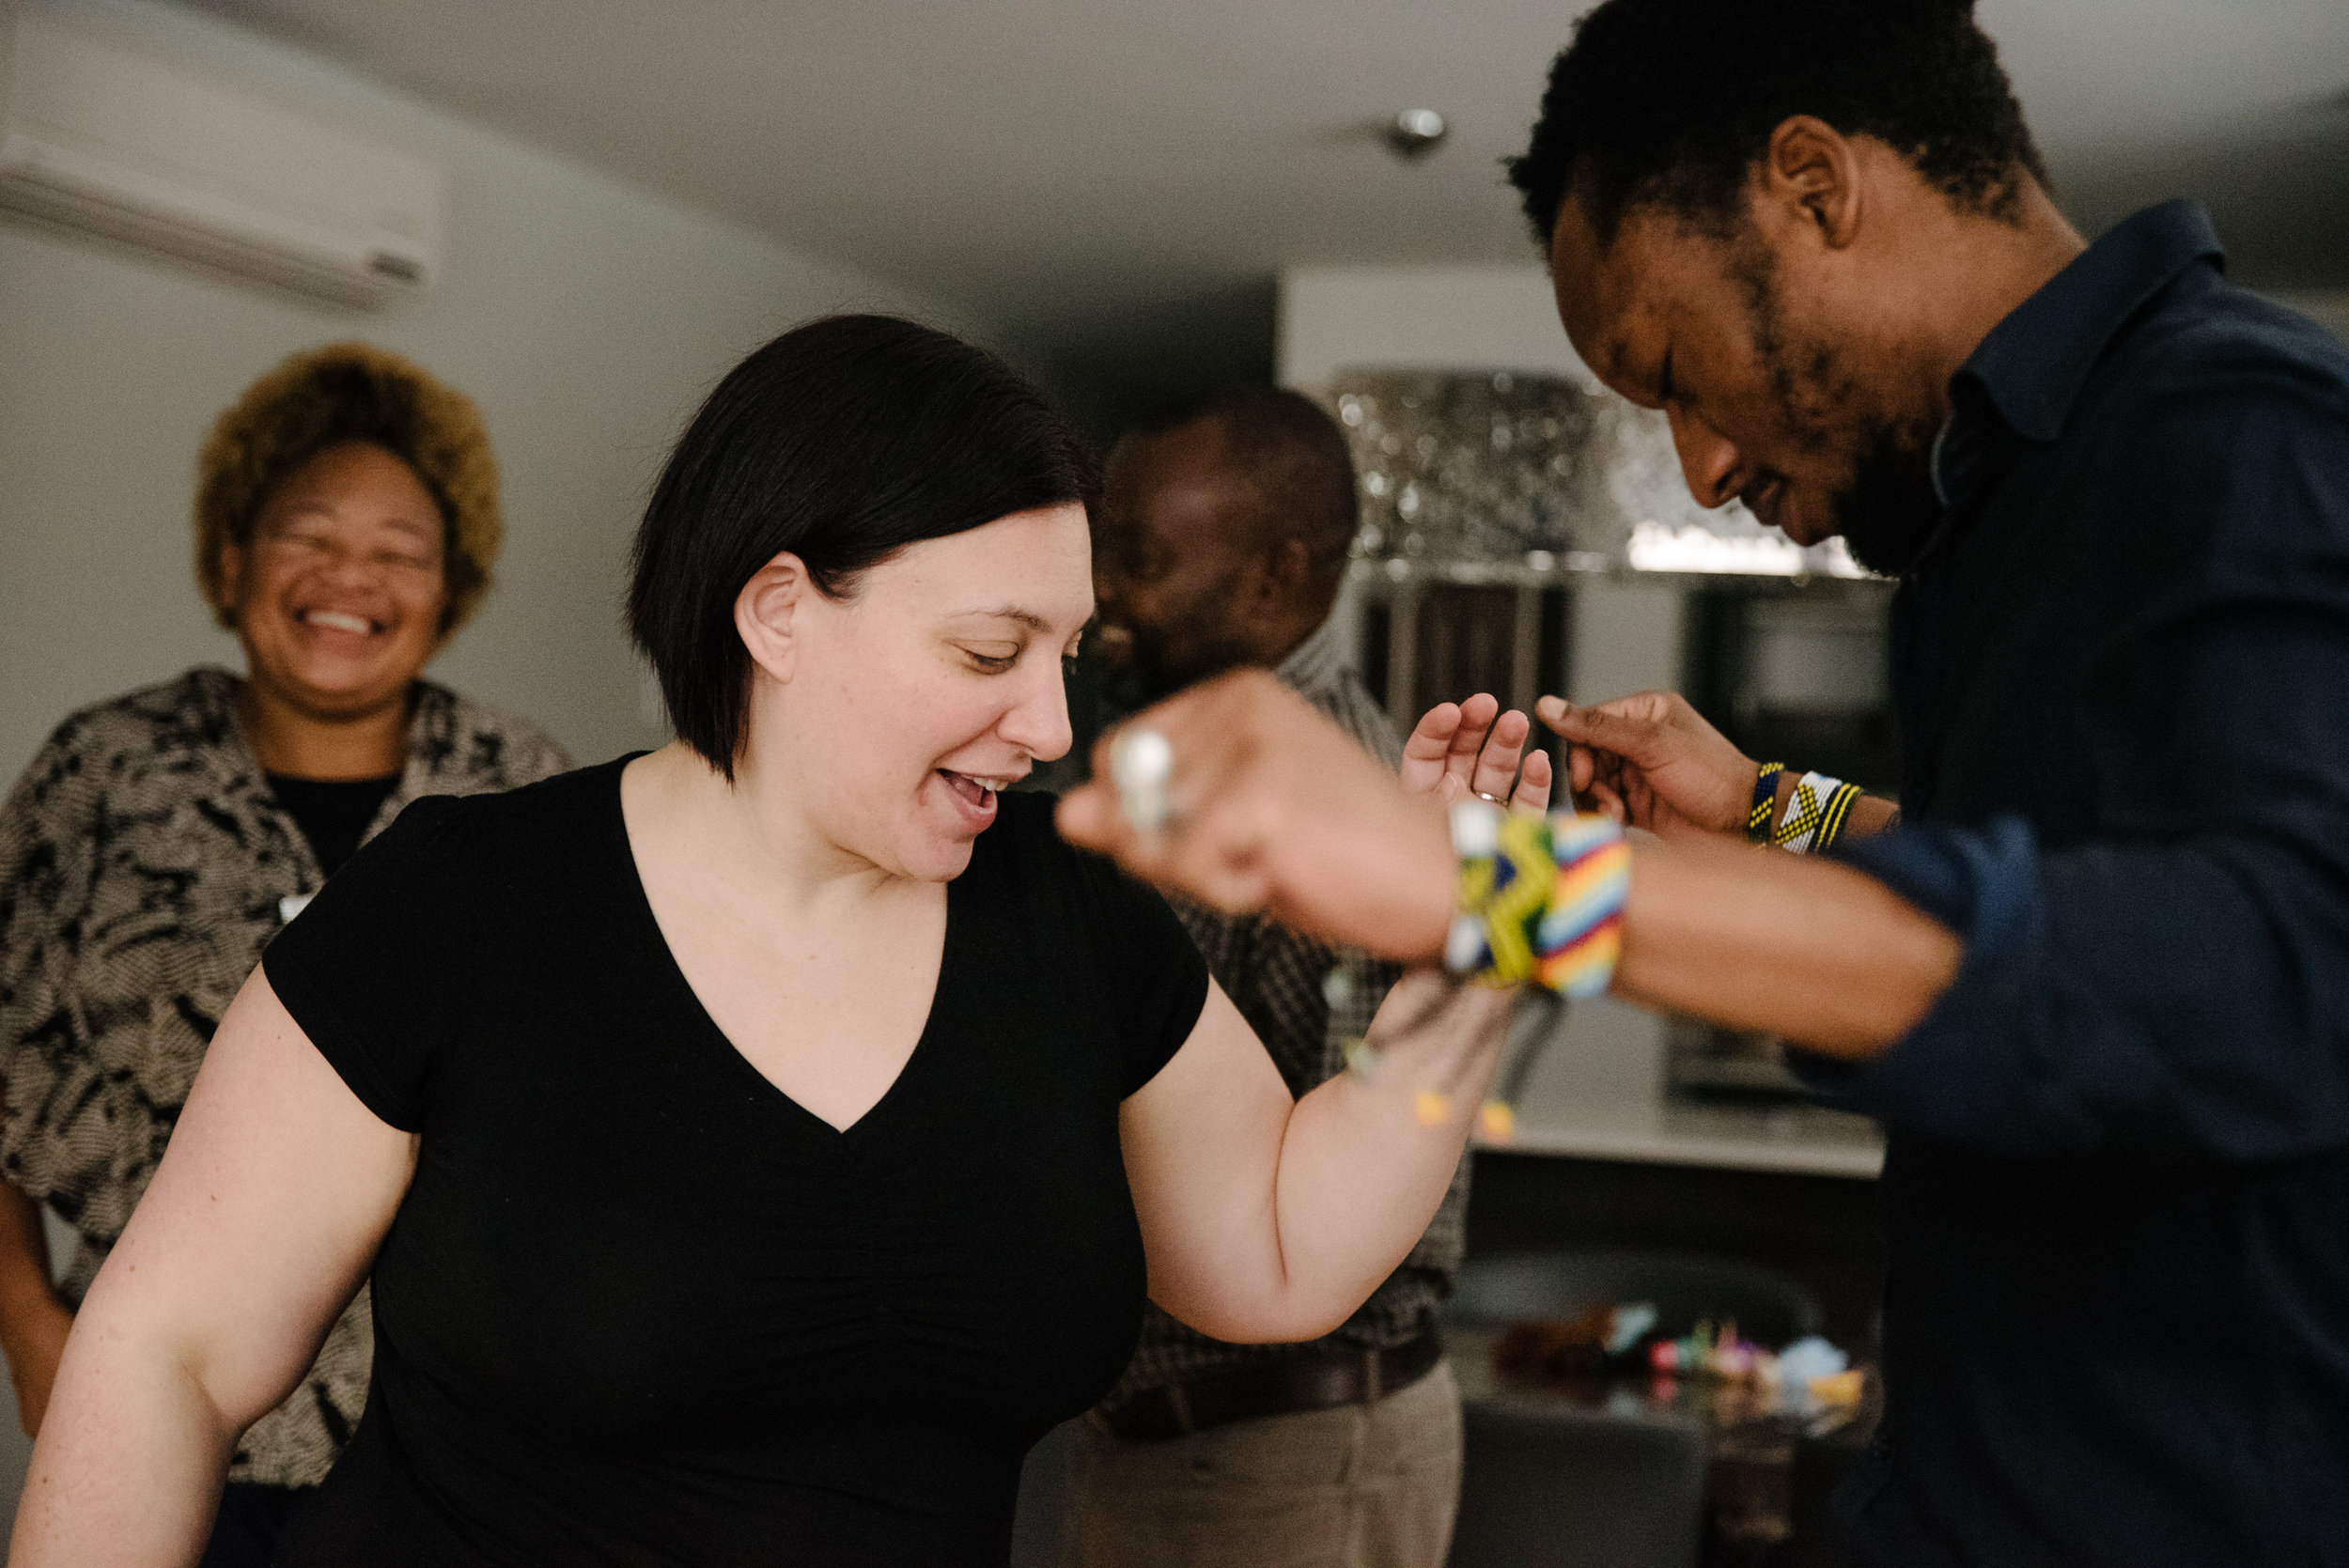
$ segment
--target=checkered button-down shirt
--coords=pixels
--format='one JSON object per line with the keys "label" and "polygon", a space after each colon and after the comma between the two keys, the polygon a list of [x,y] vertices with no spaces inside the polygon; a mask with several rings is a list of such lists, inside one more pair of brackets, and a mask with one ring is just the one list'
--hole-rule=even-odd
{"label": "checkered button-down shirt", "polygon": [[[1262,1041],[1294,1095],[1300,1095],[1345,1070],[1344,1041],[1361,1035],[1399,971],[1358,953],[1335,950],[1260,917],[1230,917],[1177,898],[1171,900],[1220,983]],[[1414,1338],[1427,1314],[1447,1295],[1463,1250],[1470,1163],[1465,1155],[1436,1217],[1409,1256],[1349,1320],[1321,1343],[1355,1349],[1394,1347]],[[1345,660],[1336,628],[1327,624],[1278,667],[1278,677],[1330,717],[1391,769],[1399,767],[1402,747],[1392,722]],[[1145,1392],[1215,1371],[1275,1362],[1295,1346],[1229,1344],[1197,1333],[1152,1304],[1147,1307],[1136,1356],[1105,1404],[1112,1408]],[[1342,966],[1351,973],[1350,1002],[1333,1012],[1324,986],[1331,970]]]}

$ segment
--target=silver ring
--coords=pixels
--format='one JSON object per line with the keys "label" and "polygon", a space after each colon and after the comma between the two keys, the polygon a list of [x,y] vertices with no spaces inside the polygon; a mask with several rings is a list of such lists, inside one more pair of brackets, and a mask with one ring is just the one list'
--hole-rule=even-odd
{"label": "silver ring", "polygon": [[1170,817],[1169,784],[1174,763],[1171,742],[1159,732],[1143,726],[1123,730],[1112,743],[1110,757],[1111,776],[1119,795],[1122,813],[1137,833],[1155,833],[1163,828]]}
{"label": "silver ring", "polygon": [[1484,800],[1497,807],[1506,808],[1510,802],[1501,797],[1489,793],[1472,790],[1471,793],[1476,799]]}

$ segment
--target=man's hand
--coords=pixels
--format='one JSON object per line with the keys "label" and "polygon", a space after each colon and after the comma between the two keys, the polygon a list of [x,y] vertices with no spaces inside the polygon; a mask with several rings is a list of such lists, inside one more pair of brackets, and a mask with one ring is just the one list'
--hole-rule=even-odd
{"label": "man's hand", "polygon": [[1540,751],[1524,754],[1532,725],[1520,711],[1501,712],[1496,697],[1479,692],[1460,704],[1441,703],[1424,714],[1404,745],[1400,777],[1405,788],[1414,794],[1432,793],[1448,805],[1473,793],[1539,812],[1548,808],[1553,780],[1549,757]]}
{"label": "man's hand", "polygon": [[1543,723],[1572,745],[1567,782],[1574,796],[1626,823],[1671,840],[1744,834],[1759,765],[1744,754],[1676,693],[1651,691],[1579,708],[1555,697],[1542,697],[1535,709]]}
{"label": "man's hand", "polygon": [[[1129,721],[1159,732],[1173,746],[1172,818],[1161,830],[1139,833],[1126,819],[1109,775],[1106,737],[1096,755],[1096,779],[1060,803],[1058,826],[1071,843],[1112,855],[1134,875],[1228,910],[1261,909],[1302,933],[1417,965],[1437,960],[1451,921],[1458,877],[1440,804],[1429,796],[1413,797],[1334,724],[1265,672],[1250,670],[1197,686]],[[1775,1031],[1814,1049],[1856,1059],[1871,1056],[1915,1026],[1953,976],[1963,951],[1949,930],[1859,871],[1823,860],[1733,850],[1719,832],[1688,828],[1702,843],[1637,846],[1614,992],[1627,1000],[1741,1028]],[[1656,719],[1574,723],[1570,712],[1543,715],[1561,733],[1579,737],[1664,728]],[[1644,764],[1612,752],[1615,767],[1673,778],[1669,733]],[[1653,811],[1666,797],[1640,783],[1634,797]]]}
{"label": "man's hand", "polygon": [[1441,951],[1453,909],[1457,872],[1439,802],[1409,794],[1345,732],[1263,670],[1243,670],[1200,684],[1135,716],[1124,726],[1155,729],[1172,744],[1171,820],[1147,834],[1128,823],[1110,778],[1109,750],[1117,732],[1104,737],[1095,750],[1095,781],[1067,795],[1058,809],[1059,830],[1074,845],[1111,855],[1133,875],[1229,912],[1257,911],[1307,935],[1406,962],[1432,961]]}

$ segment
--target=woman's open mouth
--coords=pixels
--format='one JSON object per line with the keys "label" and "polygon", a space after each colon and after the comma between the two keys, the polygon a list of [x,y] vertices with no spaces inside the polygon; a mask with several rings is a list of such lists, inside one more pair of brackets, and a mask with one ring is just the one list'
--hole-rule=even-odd
{"label": "woman's open mouth", "polygon": [[984,828],[991,822],[996,813],[999,794],[1017,781],[1012,778],[970,775],[941,768],[937,773],[945,783],[951,795],[963,811],[967,820],[975,828]]}
{"label": "woman's open mouth", "polygon": [[941,774],[959,797],[975,806],[992,806],[994,795],[1008,788],[1015,781],[1008,778],[991,778],[969,775],[947,769],[939,769]]}
{"label": "woman's open mouth", "polygon": [[312,608],[297,612],[295,619],[307,626],[361,636],[372,635],[384,629],[381,624],[361,615],[340,611]]}

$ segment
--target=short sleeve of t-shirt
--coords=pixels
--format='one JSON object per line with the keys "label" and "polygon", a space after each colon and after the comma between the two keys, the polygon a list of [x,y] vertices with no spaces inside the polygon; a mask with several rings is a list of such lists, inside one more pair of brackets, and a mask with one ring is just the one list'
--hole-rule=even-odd
{"label": "short sleeve of t-shirt", "polygon": [[1123,875],[1109,861],[1069,849],[1080,864],[1108,993],[1119,1014],[1119,1035],[1126,1050],[1124,1094],[1130,1095],[1148,1083],[1180,1048],[1197,1025],[1206,1002],[1209,975],[1206,964],[1174,913],[1156,891]]}
{"label": "short sleeve of t-shirt", "polygon": [[402,1131],[421,1131],[429,1070],[447,1044],[464,982],[457,961],[466,946],[459,926],[472,901],[465,896],[460,800],[429,796],[407,805],[396,821],[350,860],[266,949],[262,966],[275,995],[315,1046],[372,1113]]}

